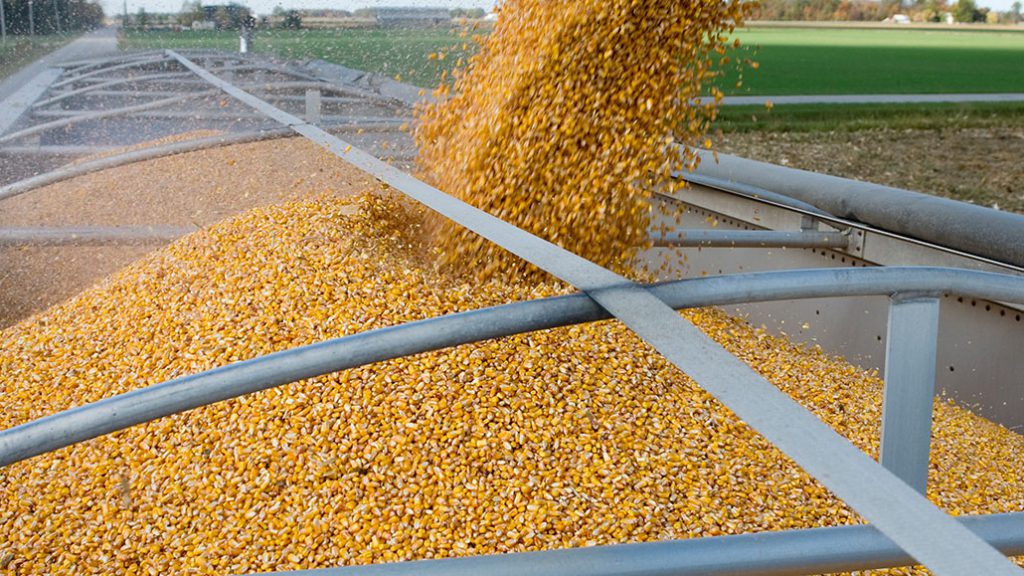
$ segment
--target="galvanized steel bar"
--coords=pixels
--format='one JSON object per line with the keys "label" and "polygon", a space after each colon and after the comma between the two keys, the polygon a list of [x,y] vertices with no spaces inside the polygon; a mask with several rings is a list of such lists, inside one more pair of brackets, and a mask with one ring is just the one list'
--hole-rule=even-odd
{"label": "galvanized steel bar", "polygon": [[0,137],[0,143],[11,141],[50,130],[82,122],[89,121],[150,110],[184,102],[196,98],[207,95],[209,93],[197,93],[193,94],[172,97],[130,106],[100,111],[93,111],[66,118],[32,126]]}
{"label": "galvanized steel bar", "polygon": [[[0,432],[0,467],[132,426],[202,406],[301,380],[372,363],[484,340],[568,325],[610,319],[611,315],[583,293],[517,303],[461,313],[370,331],[264,356],[153,385],[26,423]],[[673,309],[776,300],[947,291],[975,298],[1024,302],[1024,278],[990,273],[938,268],[895,267],[891,268],[844,268],[782,271],[699,278],[649,285],[648,291]]]}
{"label": "galvanized steel bar", "polygon": [[285,128],[265,131],[228,134],[178,142],[173,142],[152,147],[140,149],[64,167],[0,187],[0,201],[22,194],[41,187],[94,172],[136,162],[216,147],[290,136],[293,133]]}
{"label": "galvanized steel bar", "polygon": [[674,177],[690,183],[752,198],[766,201],[778,205],[821,216],[832,217],[832,215],[806,202],[788,196],[746,183],[725,180],[693,172],[679,171],[672,173]]}
{"label": "galvanized steel bar", "polygon": [[302,90],[309,89],[318,89],[323,91],[351,95],[376,100],[390,100],[387,98],[369,90],[353,86],[341,86],[322,81],[279,81],[277,82],[251,82],[241,85],[248,89],[258,91],[266,91],[292,89]]}
{"label": "galvanized steel bar", "polygon": [[259,72],[266,72],[288,76],[308,81],[319,81],[316,77],[309,74],[300,72],[283,67],[265,63],[259,63],[247,62],[247,63],[223,66],[218,67],[213,71],[220,72],[244,72],[248,71]]}
{"label": "galvanized steel bar", "polygon": [[882,418],[880,463],[909,485],[924,494],[926,490],[928,476],[939,317],[939,300],[935,295],[915,293],[895,294],[891,299],[888,322],[883,413]]}
{"label": "galvanized steel bar", "polygon": [[134,245],[167,243],[193,231],[195,229],[163,226],[139,226],[97,227],[73,227],[71,228],[53,227],[0,228],[0,247],[21,246],[97,246],[125,244]]}
{"label": "galvanized steel bar", "polygon": [[157,80],[169,80],[181,78],[188,76],[187,73],[161,73],[157,74],[136,76],[127,78],[115,79],[77,89],[62,92],[44,100],[35,103],[32,107],[41,108],[72,97],[88,93],[93,91],[118,85]]}
{"label": "galvanized steel bar", "polygon": [[[182,94],[181,91],[164,90],[160,91],[148,90],[143,91],[121,90],[111,90],[102,89],[98,90],[93,90],[81,95],[83,97],[101,97],[106,98],[110,97],[131,98],[156,98],[173,96]],[[349,97],[322,97],[322,102],[327,103],[348,104],[366,102],[365,98],[347,96]],[[297,95],[275,94],[272,93],[265,96],[266,99],[272,101],[281,101],[304,102],[306,97],[302,95]]]}
{"label": "galvanized steel bar", "polygon": [[[498,554],[272,573],[293,576],[673,576],[800,576],[912,565],[912,558],[871,525],[859,525],[736,535],[519,553]],[[1006,555],[1024,554],[1024,513],[1016,513],[961,517],[957,519],[967,528]]]}
{"label": "galvanized steel bar", "polygon": [[[140,110],[124,113],[124,117],[141,118],[153,118],[172,119],[176,118],[193,119],[228,120],[265,119],[265,116],[248,112],[235,112],[209,108],[194,108],[182,110],[162,110],[158,109]],[[364,124],[376,126],[392,126],[396,128],[411,121],[411,118],[376,116],[329,115],[321,117],[321,121],[336,124]],[[60,110],[50,111],[34,111],[33,116],[41,118],[82,118],[87,115],[98,114],[104,110]]]}
{"label": "galvanized steel bar", "polygon": [[[217,147],[293,136],[293,130],[276,128],[269,130],[226,134],[178,142],[174,142],[136,150],[64,167],[0,187],[0,201],[32,191],[41,187],[90,173],[127,164]],[[338,124],[325,127],[334,130],[393,131],[400,127],[394,123],[383,124],[363,123]],[[0,148],[1,153],[8,148]]]}
{"label": "galvanized steel bar", "polygon": [[73,145],[9,145],[0,147],[0,155],[23,155],[46,156],[76,156],[110,152],[119,149],[115,146]]}
{"label": "galvanized steel bar", "polygon": [[166,55],[159,54],[156,58],[134,60],[127,62],[76,74],[69,74],[53,85],[53,88],[57,88],[114,71],[152,64],[157,64],[168,61]]}
{"label": "galvanized steel bar", "polygon": [[824,231],[729,230],[688,229],[690,230],[674,230],[664,235],[651,236],[655,247],[724,247],[741,248],[756,247],[760,248],[775,247],[808,248],[842,248],[848,246],[849,238],[840,232]]}
{"label": "galvanized steel bar", "polygon": [[580,289],[618,319],[802,467],[924,565],[941,576],[972,575],[980,571],[995,575],[1024,575],[1023,571],[923,497],[698,329],[641,286],[432,187],[337,138],[220,79],[170,49],[166,52],[205,81],[312,140],[336,155],[459,224]]}
{"label": "galvanized steel bar", "polygon": [[74,72],[80,72],[100,66],[109,65],[114,65],[119,63],[137,60],[143,60],[155,55],[166,55],[164,50],[146,50],[144,51],[123,53],[116,56],[109,56],[64,62],[60,65],[65,69]]}
{"label": "galvanized steel bar", "polygon": [[848,218],[885,230],[1017,266],[1024,266],[1024,215],[1001,211],[916,192],[794,169],[727,155],[700,151],[702,161],[697,171],[701,175],[744,184],[754,184],[811,204],[840,218]]}

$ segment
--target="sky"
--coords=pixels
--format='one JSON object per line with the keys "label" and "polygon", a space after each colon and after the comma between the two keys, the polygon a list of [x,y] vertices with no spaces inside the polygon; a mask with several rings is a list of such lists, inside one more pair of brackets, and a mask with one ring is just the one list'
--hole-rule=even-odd
{"label": "sky", "polygon": [[[252,9],[259,14],[269,14],[277,5],[286,8],[330,8],[350,10],[363,7],[394,6],[467,7],[478,7],[489,9],[495,4],[495,0],[236,0]],[[127,0],[129,13],[134,13],[141,7],[151,12],[179,12],[184,0]],[[1009,10],[1013,0],[975,0],[978,5],[1000,11]],[[121,13],[123,9],[123,0],[100,0],[107,14]],[[226,3],[228,0],[206,0],[206,3]]]}
{"label": "sky", "polygon": [[[287,9],[324,8],[351,10],[364,7],[400,6],[421,6],[454,8],[459,7],[478,7],[489,9],[495,4],[494,0],[235,0],[236,2],[247,6],[258,14],[268,14],[277,6]],[[127,0],[128,13],[135,13],[140,7],[150,12],[179,12],[185,0]],[[123,13],[124,0],[100,0],[107,15]],[[203,4],[226,4],[230,0],[204,0]]]}

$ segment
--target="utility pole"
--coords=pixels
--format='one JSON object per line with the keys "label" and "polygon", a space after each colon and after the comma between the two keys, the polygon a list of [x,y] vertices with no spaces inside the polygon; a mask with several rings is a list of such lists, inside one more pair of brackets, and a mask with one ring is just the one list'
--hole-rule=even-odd
{"label": "utility pole", "polygon": [[60,13],[59,9],[58,0],[53,0],[53,7],[55,23],[56,27],[56,31],[58,34],[62,33],[62,29],[60,19]]}
{"label": "utility pole", "polygon": [[33,6],[33,0],[28,0],[28,11],[29,19],[30,37],[34,37],[35,33],[34,23]]}
{"label": "utility pole", "polygon": [[2,45],[6,45],[6,38],[7,34],[4,7],[4,0],[0,0],[0,42]]}
{"label": "utility pole", "polygon": [[128,17],[127,0],[124,0],[123,5],[123,10],[122,29],[127,30],[128,24]]}

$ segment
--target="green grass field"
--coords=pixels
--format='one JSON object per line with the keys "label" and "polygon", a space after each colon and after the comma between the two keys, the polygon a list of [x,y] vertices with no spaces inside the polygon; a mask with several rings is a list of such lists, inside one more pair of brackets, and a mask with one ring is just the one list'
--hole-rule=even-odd
{"label": "green grass field", "polygon": [[759,61],[759,69],[743,72],[743,88],[735,89],[739,73],[734,66],[726,69],[727,73],[720,86],[727,94],[744,95],[937,93],[1024,92],[1024,33],[939,30],[901,30],[814,28],[750,28],[737,32],[743,46],[732,55]]}
{"label": "green grass field", "polygon": [[[737,32],[743,46],[732,55],[760,62],[758,70],[745,69],[743,88],[734,88],[740,72],[730,65],[719,84],[727,94],[742,95],[993,92],[1024,92],[1024,33],[939,30],[881,30],[821,28],[750,28]],[[442,29],[381,30],[376,29],[271,31],[257,33],[255,50],[295,59],[320,58],[358,69],[379,72],[425,87],[437,86],[443,70],[451,70],[458,58],[473,52],[472,42],[465,51],[457,31]],[[725,131],[800,131],[855,130],[878,128],[917,128],[980,127],[1011,124],[1024,127],[1024,104],[938,104],[934,105],[779,105],[769,112],[762,106],[724,107],[715,128]],[[216,48],[236,51],[238,43],[236,32],[187,31],[183,32],[129,32],[122,37],[121,46],[128,49],[176,48]],[[427,55],[445,50],[447,57],[443,61],[431,59]]]}
{"label": "green grass field", "polygon": [[[741,71],[729,65],[719,85],[727,94],[748,95],[993,92],[1024,92],[1024,33],[939,30],[899,30],[816,28],[750,28],[737,32],[743,46],[732,55],[760,62],[759,70],[743,70],[743,88],[735,87]],[[406,81],[428,87],[437,86],[442,70],[450,70],[459,56],[467,54],[456,31],[436,29],[387,30],[355,29],[337,30],[268,31],[257,34],[256,50],[295,59],[320,58],[355,68],[401,76]],[[124,48],[143,49],[174,47],[237,49],[238,40],[235,32],[186,31],[182,32],[127,32],[121,41]],[[443,61],[429,59],[427,55],[444,50],[449,56]]]}
{"label": "green grass field", "polygon": [[[443,70],[451,70],[460,56],[465,56],[472,48],[472,42],[463,50],[458,30],[446,29],[344,29],[340,30],[262,31],[255,36],[254,50],[297,60],[318,58],[353,68],[397,76],[406,82],[426,87],[438,86]],[[129,31],[121,37],[121,47],[127,49],[185,48],[206,48],[238,50],[238,33],[232,31],[139,32]],[[444,51],[445,60],[430,59],[429,54]]]}

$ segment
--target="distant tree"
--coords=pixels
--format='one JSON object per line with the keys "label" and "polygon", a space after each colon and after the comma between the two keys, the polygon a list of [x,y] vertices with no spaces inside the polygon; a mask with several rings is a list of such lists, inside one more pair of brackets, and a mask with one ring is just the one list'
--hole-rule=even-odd
{"label": "distant tree", "polygon": [[297,10],[291,9],[293,10],[288,10],[284,13],[281,28],[288,29],[298,30],[302,28],[302,18],[301,13]]}
{"label": "distant tree", "polygon": [[69,28],[77,30],[98,28],[102,25],[105,17],[102,7],[97,2],[89,2],[79,1],[70,5],[69,16]]}
{"label": "distant tree", "polygon": [[972,22],[983,21],[984,15],[978,10],[977,6],[973,0],[958,0],[957,4],[954,11],[954,17],[957,22],[969,23]]}
{"label": "distant tree", "polygon": [[905,3],[895,0],[760,0],[752,13],[751,20],[777,20],[781,21],[800,20],[825,21],[879,21],[898,13],[906,13],[917,21],[940,20],[942,11],[946,11],[946,0],[909,0]]}
{"label": "distant tree", "polygon": [[484,18],[487,12],[482,8],[472,8],[467,11],[467,18],[479,19]]}
{"label": "distant tree", "polygon": [[217,29],[239,29],[243,21],[252,16],[248,7],[232,2],[224,5],[215,5],[203,7],[204,15],[204,20],[209,20],[213,21]]}
{"label": "distant tree", "polygon": [[183,4],[180,12],[178,16],[178,23],[186,27],[190,26],[195,22],[201,22],[205,20],[205,14],[200,0],[186,0]]}
{"label": "distant tree", "polygon": [[375,18],[377,15],[377,10],[372,8],[358,8],[353,13],[354,16],[362,18]]}
{"label": "distant tree", "polygon": [[1021,0],[1015,0],[1011,6],[1011,9],[1009,13],[1012,23],[1019,23],[1022,19],[1022,4]]}
{"label": "distant tree", "polygon": [[[37,34],[75,31],[94,28],[102,24],[104,16],[102,8],[94,1],[84,0],[36,0],[33,4],[33,25]],[[28,2],[24,0],[1,0],[4,4],[4,18],[8,35],[25,35],[29,33]]]}
{"label": "distant tree", "polygon": [[903,0],[883,0],[882,3],[883,9],[885,13],[885,17],[890,17],[896,14],[905,12]]}
{"label": "distant tree", "polygon": [[948,12],[949,9],[944,0],[926,0],[917,9],[915,20],[926,22],[941,22],[944,13]]}
{"label": "distant tree", "polygon": [[220,6],[216,8],[213,16],[213,20],[215,23],[216,28],[221,29],[231,28],[231,17],[226,6]]}
{"label": "distant tree", "polygon": [[150,20],[148,14],[144,8],[140,7],[136,15],[135,22],[135,27],[141,29],[145,29],[149,24]]}

